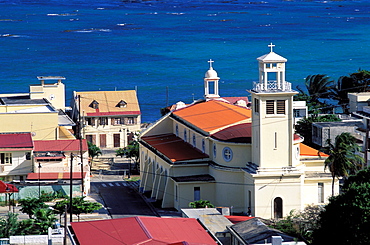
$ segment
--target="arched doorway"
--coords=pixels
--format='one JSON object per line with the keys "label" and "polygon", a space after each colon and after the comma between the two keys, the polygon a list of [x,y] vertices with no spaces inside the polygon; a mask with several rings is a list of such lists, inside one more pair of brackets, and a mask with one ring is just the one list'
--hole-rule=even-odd
{"label": "arched doorway", "polygon": [[282,198],[278,197],[277,196],[274,200],[274,218],[277,219],[282,218],[283,216],[283,202]]}

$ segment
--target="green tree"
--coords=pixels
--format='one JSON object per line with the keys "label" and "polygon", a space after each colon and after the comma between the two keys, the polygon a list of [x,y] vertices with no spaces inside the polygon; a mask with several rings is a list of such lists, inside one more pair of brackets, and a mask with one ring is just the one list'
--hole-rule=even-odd
{"label": "green tree", "polygon": [[28,214],[30,219],[33,218],[34,212],[36,209],[41,208],[46,208],[47,206],[41,199],[37,198],[24,198],[26,199],[22,199],[18,200],[18,202],[21,206],[21,207],[20,211],[24,213]]}
{"label": "green tree", "polygon": [[342,177],[346,177],[354,173],[360,169],[364,160],[363,158],[358,155],[359,147],[356,143],[356,138],[349,133],[345,132],[335,137],[335,142],[333,145],[330,138],[327,141],[328,146],[322,150],[330,156],[325,160],[325,168],[328,168],[331,173],[332,177],[332,195],[334,195],[334,188],[335,178]]}
{"label": "green tree", "polygon": [[[72,200],[72,213],[76,215],[78,218],[78,222],[80,219],[80,214],[83,213],[90,213],[103,207],[102,206],[101,204],[96,202],[90,202],[83,199],[86,197],[73,197]],[[59,201],[53,206],[54,210],[55,213],[59,214],[63,214],[65,211],[65,206],[67,206],[67,210],[70,210],[70,200],[68,197],[67,199]]]}
{"label": "green tree", "polygon": [[89,157],[91,157],[91,161],[93,161],[94,158],[100,156],[98,155],[102,155],[101,149],[99,147],[92,143],[88,141],[88,147]]}
{"label": "green tree", "polygon": [[138,139],[139,135],[137,134],[135,134],[134,139],[124,148],[120,148],[117,150],[116,151],[116,156],[126,157],[134,161],[134,165],[136,170],[140,169],[139,168],[140,155],[139,152],[139,143],[137,139]]}
{"label": "green tree", "polygon": [[329,90],[333,87],[334,81],[330,79],[327,75],[321,74],[314,75],[310,75],[306,77],[305,82],[305,91],[298,86],[296,87],[299,92],[293,99],[297,101],[302,100],[307,102],[308,110],[309,114],[327,113],[331,111],[331,106],[322,99],[328,99],[330,96]]}
{"label": "green tree", "polygon": [[344,113],[348,113],[348,105],[349,101],[348,97],[348,93],[355,92],[366,92],[370,91],[370,71],[359,69],[358,71],[353,73],[348,76],[341,76],[338,80],[335,86],[330,89],[330,98],[337,101],[339,106],[341,106]]}
{"label": "green tree", "polygon": [[8,238],[11,236],[16,235],[19,228],[19,223],[17,218],[18,216],[19,215],[11,212],[7,212],[9,213],[4,217],[6,218],[0,218],[0,238]]}
{"label": "green tree", "polygon": [[291,236],[299,238],[307,244],[311,244],[313,239],[312,235],[314,231],[318,225],[319,220],[319,216],[323,209],[323,207],[316,205],[307,205],[303,211],[292,210],[288,216],[283,219],[276,221],[273,220],[271,225],[268,225],[273,228],[281,231]]}
{"label": "green tree", "polygon": [[189,203],[189,207],[194,208],[214,208],[214,205],[209,202],[211,201],[205,200],[200,200],[192,202]]}
{"label": "green tree", "polygon": [[[316,245],[325,245],[329,244],[344,245],[354,244],[359,245],[366,245],[370,244],[370,180],[370,171],[368,168],[358,172],[355,177],[351,178],[350,182],[340,195],[331,197],[328,204],[320,215],[318,226],[313,233],[314,243]],[[347,181],[345,181],[346,186]]]}
{"label": "green tree", "polygon": [[[306,77],[305,82],[305,86],[307,90],[308,95],[311,97],[311,101],[318,102],[319,102],[319,99],[328,98],[329,98],[329,92],[328,94],[329,89],[333,86],[334,82],[334,81],[330,79],[331,78],[326,75],[322,74],[318,74],[314,75],[310,75]],[[297,88],[300,93],[304,93],[304,92],[298,85]]]}
{"label": "green tree", "polygon": [[35,210],[34,211],[34,219],[33,226],[35,231],[39,234],[47,234],[48,230],[48,228],[53,226],[54,225],[56,220],[56,216],[51,208],[40,208]]}

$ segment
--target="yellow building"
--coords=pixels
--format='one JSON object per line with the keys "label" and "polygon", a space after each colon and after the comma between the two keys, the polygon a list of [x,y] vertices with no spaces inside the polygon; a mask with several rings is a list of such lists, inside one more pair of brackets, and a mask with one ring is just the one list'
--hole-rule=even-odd
{"label": "yellow building", "polygon": [[[326,202],[331,193],[331,174],[324,171],[324,156],[319,158],[316,150],[302,144],[303,139],[293,131],[293,95],[297,93],[291,89],[291,84],[285,81],[285,65],[286,59],[274,53],[270,44],[271,52],[258,58],[259,66],[259,80],[250,91],[252,95],[252,109],[228,103],[218,99],[218,75],[212,67],[207,71],[205,81],[212,81],[214,93],[207,97],[208,86],[205,90],[205,101],[199,101],[169,113],[143,132],[140,139],[141,177],[140,191],[151,193],[152,198],[162,202],[162,207],[173,207],[178,210],[188,207],[189,203],[196,200],[208,200],[216,206],[229,207],[235,212],[246,212],[250,206],[253,215],[265,218],[279,218],[288,214],[293,209],[302,210],[307,204],[322,204]],[[338,193],[338,182],[335,187]]]}
{"label": "yellow building", "polygon": [[[73,126],[75,125],[71,118],[68,117],[63,110],[65,109],[64,102],[65,98],[64,93],[64,84],[60,81],[65,79],[61,77],[38,77],[41,82],[39,85],[30,85],[30,93],[20,94],[0,94],[0,121],[2,122],[0,125],[0,132],[31,132],[33,140],[46,140],[69,139],[73,139],[75,138],[71,132]],[[49,82],[52,81],[52,82],[48,84],[44,83],[46,78]],[[58,82],[53,82],[55,79]]]}
{"label": "yellow building", "polygon": [[74,99],[72,104],[73,116],[76,122],[78,121],[80,116],[83,125],[82,134],[84,138],[103,149],[108,148],[122,148],[126,146],[132,138],[134,133],[140,130],[141,118],[141,113],[135,89],[125,91],[102,91],[80,92],[74,92]]}

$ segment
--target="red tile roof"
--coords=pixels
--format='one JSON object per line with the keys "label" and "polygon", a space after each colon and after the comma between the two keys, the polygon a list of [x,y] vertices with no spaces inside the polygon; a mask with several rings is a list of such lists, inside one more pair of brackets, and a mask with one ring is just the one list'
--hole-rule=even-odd
{"label": "red tile roof", "polygon": [[196,148],[195,148],[178,137],[173,134],[161,134],[163,135],[144,136],[140,138],[161,153],[170,159],[172,162],[188,160],[202,159],[210,157]]}
{"label": "red tile roof", "polygon": [[[80,141],[78,140],[40,140],[38,141],[34,141],[34,145],[35,145],[34,151],[79,151],[80,149]],[[82,150],[87,152],[88,148],[86,140],[86,139],[82,139]]]}
{"label": "red tile roof", "polygon": [[3,150],[7,149],[12,150],[12,149],[17,150],[32,150],[33,148],[33,143],[31,135],[31,133],[3,133],[1,134],[0,135],[0,149]]}
{"label": "red tile roof", "polygon": [[205,244],[203,245],[217,244],[198,222],[196,219],[186,218],[169,218],[147,217],[130,217],[128,218],[124,218],[104,220],[80,222],[71,222],[72,228],[80,245],[101,244],[117,245],[128,244],[132,245],[137,244],[180,244],[185,241],[189,244]]}
{"label": "red tile roof", "polygon": [[217,129],[221,129],[230,125],[245,121],[250,120],[251,116],[251,110],[249,109],[234,105],[219,101],[213,100],[209,101],[195,104],[178,110],[173,112],[173,116],[174,115],[188,122],[196,127],[205,131],[210,132]]}
{"label": "red tile roof", "polygon": [[[70,173],[68,172],[58,172],[54,173],[28,173],[27,178],[27,180],[39,180],[37,179],[44,180],[51,180],[66,179],[70,179]],[[72,179],[81,179],[81,172],[73,172],[72,175]],[[87,173],[85,171],[84,174],[84,178],[85,178]]]}

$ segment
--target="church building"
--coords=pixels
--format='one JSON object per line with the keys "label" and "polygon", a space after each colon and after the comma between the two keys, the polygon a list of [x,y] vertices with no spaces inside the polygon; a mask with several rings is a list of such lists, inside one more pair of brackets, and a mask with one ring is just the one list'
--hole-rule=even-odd
{"label": "church building", "polygon": [[[293,106],[293,96],[297,93],[285,79],[285,65],[287,60],[273,51],[274,45],[270,44],[270,52],[258,58],[259,79],[249,91],[251,95],[252,109],[220,99],[218,83],[220,79],[211,64],[204,77],[205,94],[204,99],[170,112],[160,119],[143,133],[140,138],[141,179],[140,190],[150,194],[153,199],[160,201],[163,208],[174,208],[178,210],[189,207],[189,202],[200,200],[208,200],[217,207],[229,207],[233,213],[247,212],[250,206],[253,216],[265,218],[280,218],[287,215],[292,209],[301,210],[307,205],[326,203],[331,193],[331,173],[324,170],[324,161],[327,156],[322,153],[318,156],[318,151],[303,144],[303,138],[294,133]],[[334,190],[340,191],[336,181]]]}

